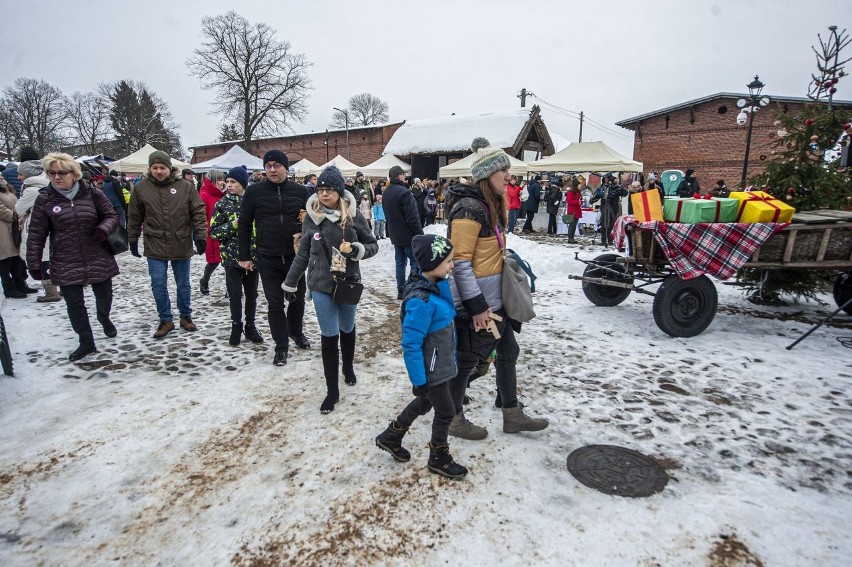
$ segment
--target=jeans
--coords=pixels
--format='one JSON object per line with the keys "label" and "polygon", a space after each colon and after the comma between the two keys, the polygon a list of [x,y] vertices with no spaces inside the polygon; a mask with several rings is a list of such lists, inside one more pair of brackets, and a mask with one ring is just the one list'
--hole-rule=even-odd
{"label": "jeans", "polygon": [[268,317],[271,335],[275,343],[275,351],[287,351],[289,347],[289,337],[297,337],[303,335],[303,322],[305,306],[306,282],[304,276],[299,279],[295,299],[289,303],[285,314],[283,285],[295,256],[284,257],[259,255],[257,266],[263,287],[264,293],[268,303]]}
{"label": "jeans", "polygon": [[575,217],[573,221],[568,225],[568,235],[569,239],[574,239],[575,236],[578,223],[578,219]]}
{"label": "jeans", "polygon": [[245,325],[251,325],[255,324],[258,293],[258,272],[254,270],[246,270],[242,268],[226,266],[225,271],[226,287],[229,299],[231,319],[233,323],[242,323],[242,303],[243,291],[245,294]]}
{"label": "jeans", "polygon": [[336,336],[341,333],[351,333],[355,327],[356,305],[343,304],[335,302],[330,294],[324,292],[312,291],[311,295],[316,313],[322,336],[327,337],[331,337]]}
{"label": "jeans", "polygon": [[[68,315],[73,329],[78,335],[80,344],[85,346],[94,345],[94,340],[84,296],[85,285],[68,285],[60,286],[66,305]],[[113,295],[111,278],[101,282],[91,284],[92,289],[95,296],[97,320],[102,324],[109,321]]]}
{"label": "jeans", "polygon": [[410,244],[405,246],[394,245],[395,251],[396,275],[398,294],[402,294],[406,279],[405,269],[406,265],[406,258],[410,263],[410,271],[415,274],[419,267],[415,259],[411,245]]}
{"label": "jeans", "polygon": [[385,226],[386,220],[374,220],[374,236],[378,239],[383,239],[385,236]]}
{"label": "jeans", "polygon": [[511,233],[514,231],[517,221],[520,209],[508,209],[508,232]]}
{"label": "jeans", "polygon": [[397,426],[408,429],[418,416],[424,415],[434,408],[435,414],[433,419],[431,441],[433,447],[446,445],[449,427],[456,412],[449,386],[451,382],[445,382],[439,385],[428,387],[427,392],[427,397],[417,397],[409,403],[396,419]]}
{"label": "jeans", "polygon": [[523,226],[522,231],[527,232],[533,232],[533,220],[535,216],[535,211],[531,211],[525,210],[526,220]]}
{"label": "jeans", "polygon": [[168,289],[167,274],[169,261],[171,263],[177,290],[177,304],[181,319],[192,315],[191,302],[190,269],[190,259],[176,260],[163,260],[148,257],[147,261],[153,295],[155,300],[160,322],[173,321],[173,316]]}

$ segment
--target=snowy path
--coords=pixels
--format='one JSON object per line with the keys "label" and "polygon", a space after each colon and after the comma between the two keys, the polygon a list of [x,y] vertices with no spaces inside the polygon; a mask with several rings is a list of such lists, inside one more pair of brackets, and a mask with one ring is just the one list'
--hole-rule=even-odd
{"label": "snowy path", "polygon": [[[818,331],[792,351],[783,349],[828,310],[813,304],[782,309],[753,307],[734,289],[718,284],[720,310],[709,329],[694,339],[671,339],[654,326],[650,297],[632,295],[622,306],[594,308],[567,274],[583,271],[571,248],[512,237],[509,244],[531,262],[538,275],[538,316],[520,334],[519,388],[530,412],[550,418],[552,426],[540,434],[503,435],[499,410],[493,407],[493,375],[473,382],[468,416],[490,430],[485,442],[451,440],[452,454],[472,471],[461,483],[436,478],[425,469],[430,418],[419,420],[406,438],[413,462],[399,465],[373,445],[373,438],[408,400],[409,388],[401,358],[392,248],[386,239],[378,256],[362,265],[368,290],[359,309],[358,386],[341,386],[341,402],[330,416],[318,414],[324,386],[316,320],[309,306],[305,329],[315,348],[296,352],[284,370],[272,366],[270,344],[227,346],[228,316],[222,271],[213,274],[210,296],[193,295],[197,334],[176,331],[159,342],[151,338],[157,318],[143,262],[123,254],[114,310],[118,339],[97,339],[100,352],[75,365],[66,360],[76,344],[62,303],[37,305],[33,300],[4,300],[2,309],[15,359],[16,377],[0,377],[0,558],[2,565],[82,565],[111,563],[139,565],[439,565],[449,561],[473,565],[791,565],[847,565],[852,549],[852,353],[835,338],[852,336],[852,317]],[[672,476],[664,492],[643,500],[602,495],[576,482],[565,466],[569,452],[586,444],[618,444],[656,457]],[[597,256],[600,247],[582,246],[582,257]],[[193,260],[193,281],[197,283],[204,262]],[[265,316],[259,317],[261,332],[268,338]]]}

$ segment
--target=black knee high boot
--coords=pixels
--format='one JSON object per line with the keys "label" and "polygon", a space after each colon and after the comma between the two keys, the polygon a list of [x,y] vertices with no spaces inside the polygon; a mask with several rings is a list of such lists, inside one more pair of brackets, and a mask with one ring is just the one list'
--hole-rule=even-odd
{"label": "black knee high boot", "polygon": [[339,379],[339,354],[338,343],[339,337],[336,335],[331,337],[321,336],[321,348],[324,373],[327,389],[327,394],[321,406],[320,410],[323,415],[333,411],[335,405],[339,400],[338,377]]}
{"label": "black knee high boot", "polygon": [[354,358],[356,338],[356,331],[353,326],[352,332],[346,333],[340,332],[340,346],[342,361],[342,367],[346,385],[356,385],[357,379],[354,370]]}

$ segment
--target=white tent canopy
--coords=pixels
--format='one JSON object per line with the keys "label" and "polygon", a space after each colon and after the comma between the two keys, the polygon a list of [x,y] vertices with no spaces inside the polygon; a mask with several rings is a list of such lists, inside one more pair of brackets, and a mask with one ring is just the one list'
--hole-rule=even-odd
{"label": "white tent canopy", "polygon": [[643,168],[643,163],[626,158],[613,150],[602,141],[573,143],[566,148],[552,155],[528,164],[530,171],[552,171],[575,172],[583,171],[600,172],[641,172]]}
{"label": "white tent canopy", "polygon": [[235,167],[244,166],[250,171],[263,170],[263,163],[261,159],[254,156],[246,151],[238,145],[235,145],[225,153],[217,157],[192,165],[191,168],[195,173],[205,173],[211,170],[223,171],[226,172]]}
{"label": "white tent canopy", "polygon": [[[439,176],[443,178],[466,177],[472,175],[471,167],[476,157],[477,153],[473,153],[455,162],[439,168]],[[522,176],[528,172],[528,164],[512,156],[508,156],[511,164],[509,170],[511,174]]]}
{"label": "white tent canopy", "polygon": [[307,175],[316,170],[318,166],[306,158],[303,158],[294,164],[290,165],[289,170],[289,174],[294,175],[297,177],[303,177]]}
{"label": "white tent canopy", "polygon": [[411,174],[411,166],[391,153],[386,153],[377,160],[359,169],[366,177],[372,177],[387,178],[391,168],[395,166],[400,166],[406,174]]}
{"label": "white tent canopy", "polygon": [[[145,173],[148,169],[148,156],[158,149],[147,143],[145,146],[133,153],[119,160],[114,161],[109,164],[110,170],[114,170],[123,173]],[[181,169],[190,167],[190,164],[171,158],[172,166]]]}
{"label": "white tent canopy", "polygon": [[319,174],[327,167],[331,165],[336,166],[344,177],[354,177],[359,169],[358,166],[348,160],[339,154],[328,162],[318,167],[311,172],[315,174]]}

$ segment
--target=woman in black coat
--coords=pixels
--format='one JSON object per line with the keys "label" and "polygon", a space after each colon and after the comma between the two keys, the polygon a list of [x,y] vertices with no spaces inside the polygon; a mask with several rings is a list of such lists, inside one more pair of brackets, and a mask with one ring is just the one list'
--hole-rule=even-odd
{"label": "woman in black coat", "polygon": [[[106,239],[119,225],[118,216],[106,196],[83,182],[80,166],[69,154],[50,153],[41,161],[50,184],[39,193],[32,210],[27,245],[27,261],[32,277],[37,280],[50,279],[54,285],[59,286],[65,300],[72,327],[79,337],[79,347],[69,355],[69,360],[76,361],[96,351],[84,297],[84,286],[91,285],[95,297],[97,318],[106,337],[116,337],[117,331],[110,319],[112,299],[112,280],[120,271],[106,244]],[[42,274],[42,252],[49,239],[50,243],[50,274]]]}
{"label": "woman in black coat", "polygon": [[559,186],[553,181],[547,188],[544,198],[546,206],[546,211],[549,216],[547,234],[557,235],[557,216],[562,199],[562,194]]}

